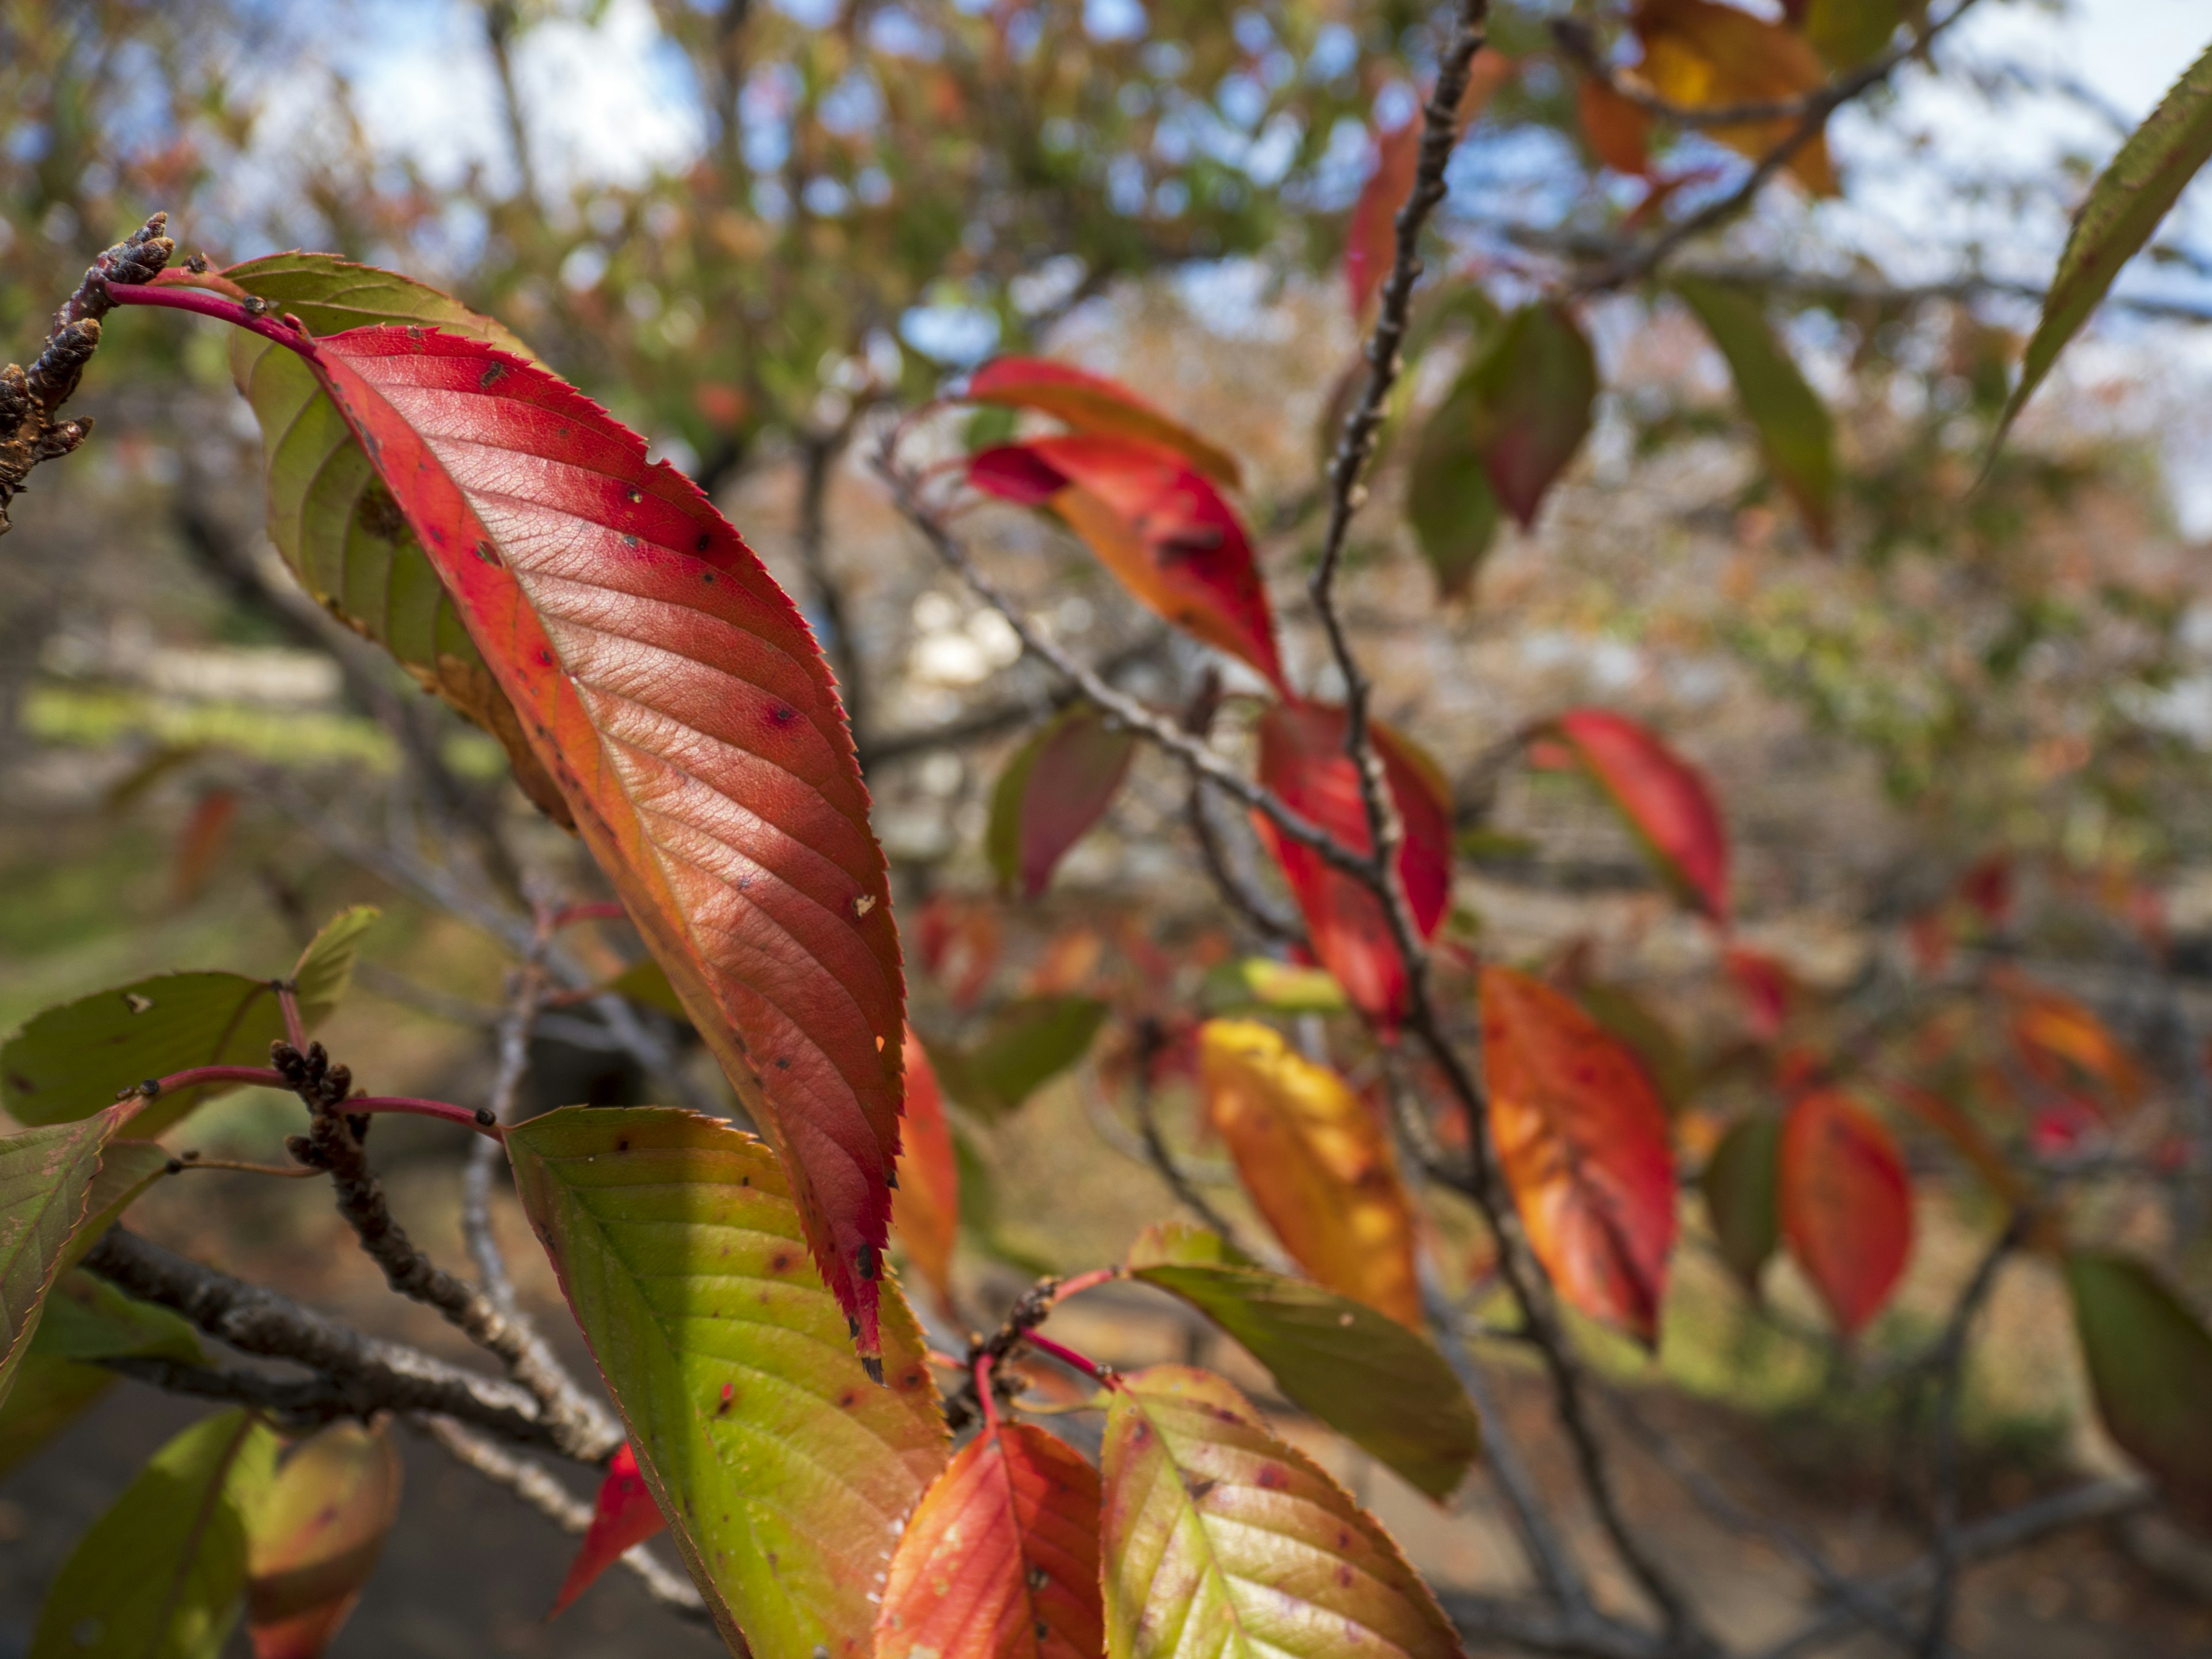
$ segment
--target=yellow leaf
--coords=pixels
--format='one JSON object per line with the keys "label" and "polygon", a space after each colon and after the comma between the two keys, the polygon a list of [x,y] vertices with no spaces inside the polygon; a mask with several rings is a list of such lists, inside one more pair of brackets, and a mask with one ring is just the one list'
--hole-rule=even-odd
{"label": "yellow leaf", "polygon": [[1413,1265],[1412,1210],[1386,1137],[1370,1109],[1336,1073],[1292,1054],[1276,1030],[1255,1021],[1212,1020],[1200,1032],[1200,1079],[1212,1121],[1226,1144],[1255,1204],[1292,1258],[1323,1285],[1419,1329],[1423,1320]]}
{"label": "yellow leaf", "polygon": [[[1637,10],[1633,26],[1645,52],[1640,72],[1654,89],[1668,102],[1690,109],[1787,100],[1816,91],[1827,77],[1813,47],[1797,32],[1711,0],[1647,0]],[[1797,122],[1779,119],[1707,129],[1708,137],[1756,161],[1763,158],[1790,136]],[[1788,169],[1813,195],[1824,197],[1838,194],[1837,182],[1823,137],[1813,139],[1791,158]]]}

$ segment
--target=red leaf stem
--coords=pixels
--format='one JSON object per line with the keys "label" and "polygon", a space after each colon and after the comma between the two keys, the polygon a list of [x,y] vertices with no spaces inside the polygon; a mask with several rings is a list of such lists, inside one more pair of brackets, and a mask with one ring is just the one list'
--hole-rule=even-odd
{"label": "red leaf stem", "polygon": [[306,356],[309,338],[303,329],[251,309],[243,302],[204,289],[177,284],[130,284],[107,283],[107,297],[115,306],[149,306],[187,311],[227,322]]}
{"label": "red leaf stem", "polygon": [[504,1134],[501,1126],[486,1113],[479,1113],[450,1103],[419,1097],[361,1097],[344,1100],[338,1109],[349,1115],[393,1113],[432,1117],[465,1127],[492,1139],[503,1142]]}
{"label": "red leaf stem", "polygon": [[986,1434],[995,1433],[1000,1425],[1000,1415],[991,1384],[991,1374],[994,1362],[990,1352],[978,1353],[974,1364],[975,1386]]}
{"label": "red leaf stem", "polygon": [[1109,1380],[1109,1374],[1107,1370],[1073,1348],[1032,1331],[1025,1334],[1024,1340],[1028,1345],[1103,1383]]}

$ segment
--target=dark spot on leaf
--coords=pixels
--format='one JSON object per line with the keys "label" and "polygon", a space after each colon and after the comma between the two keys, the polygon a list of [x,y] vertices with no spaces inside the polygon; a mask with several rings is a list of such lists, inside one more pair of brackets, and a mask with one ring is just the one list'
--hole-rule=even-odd
{"label": "dark spot on leaf", "polygon": [[1050,1632],[1045,1621],[1039,1620],[1035,1624],[1035,1636],[1041,1644],[1049,1638]]}
{"label": "dark spot on leaf", "polygon": [[152,999],[135,993],[126,991],[122,994],[128,1012],[134,1016],[142,1014],[152,1009],[155,1005]]}
{"label": "dark spot on leaf", "polygon": [[787,725],[796,718],[796,711],[786,705],[778,705],[770,711],[771,721],[779,726]]}
{"label": "dark spot on leaf", "polygon": [[1288,1485],[1286,1474],[1280,1466],[1268,1463],[1261,1465],[1257,1476],[1257,1483],[1263,1490],[1282,1490]]}
{"label": "dark spot on leaf", "polygon": [[424,331],[421,326],[409,324],[404,330],[409,341],[419,343],[425,340]]}
{"label": "dark spot on leaf", "polygon": [[501,562],[497,554],[488,541],[479,540],[475,544],[474,551],[477,556],[486,564],[497,567]]}
{"label": "dark spot on leaf", "polygon": [[486,368],[479,377],[478,385],[480,390],[489,390],[507,374],[507,366],[494,362]]}
{"label": "dark spot on leaf", "polygon": [[1353,1584],[1355,1576],[1352,1570],[1349,1565],[1340,1565],[1336,1568],[1334,1576],[1338,1584],[1342,1587],[1349,1588]]}
{"label": "dark spot on leaf", "polygon": [[555,658],[549,647],[540,647],[536,653],[538,660],[542,665],[550,668],[555,665]]}
{"label": "dark spot on leaf", "polygon": [[641,538],[634,534],[625,534],[623,538],[623,545],[627,548],[635,549],[641,545]]}
{"label": "dark spot on leaf", "polygon": [[839,1395],[837,1404],[840,1409],[850,1410],[858,1398],[855,1392],[848,1389]]}
{"label": "dark spot on leaf", "polygon": [[627,1136],[617,1139],[615,1148],[617,1152],[627,1151],[629,1145]]}
{"label": "dark spot on leaf", "polygon": [[[695,541],[695,550],[702,554],[709,550],[711,544],[711,536],[709,532],[702,531]],[[708,580],[712,580],[711,574]]]}
{"label": "dark spot on leaf", "polygon": [[769,1266],[771,1272],[781,1273],[788,1270],[792,1261],[791,1253],[787,1250],[780,1250],[771,1258]]}
{"label": "dark spot on leaf", "polygon": [[407,533],[406,520],[387,487],[380,480],[372,479],[361,495],[355,511],[356,520],[366,533],[386,542],[398,542]]}
{"label": "dark spot on leaf", "polygon": [[1181,1477],[1186,1492],[1194,1504],[1202,1503],[1205,1498],[1219,1484],[1216,1480],[1183,1472]]}
{"label": "dark spot on leaf", "polygon": [[774,1063],[779,1070],[788,1070],[791,1064],[790,1059],[787,1056],[778,1056]]}
{"label": "dark spot on leaf", "polygon": [[641,491],[633,487],[625,490],[625,497],[628,502],[634,505],[641,503],[643,498]]}
{"label": "dark spot on leaf", "polygon": [[708,585],[714,585],[716,579],[715,574],[710,570],[703,573],[703,581]]}

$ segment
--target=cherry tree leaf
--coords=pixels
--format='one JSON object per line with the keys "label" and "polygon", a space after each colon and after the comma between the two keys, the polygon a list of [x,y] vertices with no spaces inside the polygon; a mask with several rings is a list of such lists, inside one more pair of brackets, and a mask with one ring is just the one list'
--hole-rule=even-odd
{"label": "cherry tree leaf", "polygon": [[1729,889],[1729,843],[1718,808],[1705,777],[1645,726],[1611,711],[1584,708],[1563,714],[1549,723],[1592,777],[1596,780],[1671,885],[1716,921],[1726,926],[1731,915]]}
{"label": "cherry tree leaf", "polygon": [[3,1475],[54,1439],[120,1380],[118,1374],[102,1366],[53,1358],[33,1351],[19,1364],[4,1401],[0,1400],[0,1475]]}
{"label": "cherry tree leaf", "polygon": [[1486,965],[1480,978],[1483,1057],[1499,1164],[1535,1253],[1570,1305],[1652,1346],[1656,1342],[1659,1312],[1677,1229],[1674,1164],[1664,1108],[1636,1056],[1563,994],[1513,969]]}
{"label": "cherry tree leaf", "polygon": [[1700,1184],[1723,1259],[1747,1288],[1756,1292],[1761,1273],[1779,1243],[1778,1182],[1781,1124],[1778,1118],[1764,1115],[1741,1120],[1729,1130],[1708,1158]]}
{"label": "cherry tree leaf", "polygon": [[905,1035],[906,1117],[893,1209],[893,1228],[915,1266],[936,1292],[942,1307],[951,1307],[951,1267],[961,1223],[958,1162],[936,1075],[923,1044],[909,1027]]}
{"label": "cherry tree leaf", "polygon": [[270,1480],[277,1443],[275,1435],[241,1409],[203,1419],[161,1449],[112,1506],[86,1533],[52,1583],[32,1638],[27,1659],[214,1659],[237,1621],[247,1577],[246,1521]]}
{"label": "cherry tree leaf", "polygon": [[1057,1437],[1027,1424],[993,1424],[961,1450],[928,1492],[901,1537],[884,1593],[877,1632],[876,1659],[1094,1659],[1102,1650],[1103,1625],[1099,1582],[1100,1477],[1089,1463]]}
{"label": "cherry tree leaf", "polygon": [[1199,1033],[1200,1081],[1211,1121],[1230,1151],[1247,1191],[1292,1259],[1322,1284],[1413,1328],[1424,1318],[1414,1268],[1413,1206],[1400,1180],[1389,1140],[1370,1108],[1334,1071],[1297,1056],[1272,1027],[1252,1021],[1211,1020]]}
{"label": "cherry tree leaf", "polygon": [[860,1352],[877,1352],[875,1268],[889,1226],[889,1179],[897,1148],[903,988],[884,864],[834,683],[805,623],[750,550],[696,488],[593,403],[535,366],[473,339],[416,327],[368,327],[298,344],[408,520],[592,850],[732,1085],[781,1155],[817,1266],[858,1326]]}
{"label": "cherry tree leaf", "polygon": [[4,1401],[13,1377],[33,1340],[46,1297],[65,1266],[65,1254],[83,1218],[104,1146],[127,1120],[136,1103],[114,1106],[82,1121],[37,1127],[0,1139],[0,1401]]}
{"label": "cherry tree leaf", "polygon": [[1577,87],[1577,112],[1584,137],[1600,162],[1613,171],[1631,177],[1649,177],[1651,118],[1646,111],[1620,94],[1602,80],[1585,76]]}
{"label": "cherry tree leaf", "polygon": [[1698,319],[1729,365],[1740,404],[1753,428],[1772,472],[1797,505],[1816,546],[1831,544],[1837,469],[1832,416],[1774,333],[1757,298],[1744,290],[1710,280],[1686,276],[1674,279],[1674,289]]}
{"label": "cherry tree leaf", "polygon": [[373,1571],[398,1511],[403,1470],[388,1425],[340,1422],[322,1430],[292,1449],[247,1519],[247,1625],[256,1659],[314,1659],[325,1650],[353,1608]]}
{"label": "cherry tree leaf", "polygon": [[1237,1389],[1218,1376],[1182,1366],[1161,1365],[1120,1376],[1111,1387],[1103,1453],[1104,1595],[1109,1659],[1164,1659],[1164,1655],[1205,1654],[1215,1659],[1335,1659],[1352,1652],[1382,1659],[1461,1659],[1458,1637],[1386,1532],[1316,1464],[1273,1436]]}
{"label": "cherry tree leaf", "polygon": [[667,1524],[641,1473],[635,1455],[626,1442],[613,1453],[595,1497],[592,1516],[584,1538],[563,1579],[547,1616],[549,1620],[558,1616],[629,1549],[659,1534]]}
{"label": "cherry tree leaf", "polygon": [[1453,411],[1459,453],[1482,467],[1498,501],[1525,529],[1532,526],[1546,494],[1577,454],[1589,429],[1599,384],[1595,356],[1586,336],[1566,308],[1549,301],[1522,307],[1507,318],[1448,396],[1443,410]]}
{"label": "cherry tree leaf", "polygon": [[[1905,0],[1813,0],[1802,9],[1802,32],[1824,61],[1837,70],[1854,69],[1886,48],[1905,19]],[[1916,6],[1923,10],[1925,0],[1915,0]]]}
{"label": "cherry tree leaf", "polygon": [[2068,1254],[2064,1266],[2079,1339],[2101,1419],[2114,1440],[2136,1460],[2181,1510],[2201,1526],[2212,1527],[2212,1417],[2205,1408],[2212,1395],[2212,1340],[2201,1320],[2144,1264],[2124,1256],[2090,1252]]}
{"label": "cherry tree leaf", "polygon": [[1088,704],[1077,703],[1048,720],[1016,752],[994,788],[986,836],[987,853],[1003,889],[1018,888],[1026,898],[1042,895],[1059,861],[1103,816],[1118,792],[1137,746],[1134,733],[1111,727],[1103,714]]}
{"label": "cherry tree leaf", "polygon": [[989,362],[970,376],[964,396],[969,401],[1039,410],[1083,433],[1146,441],[1180,453],[1199,471],[1224,488],[1236,489],[1242,480],[1237,459],[1155,408],[1119,382],[1055,361],[1008,356]]}
{"label": "cherry tree leaf", "polygon": [[2035,330],[2024,355],[2020,380],[2007,404],[1998,429],[1997,441],[2047,374],[2058,356],[2102,301],[2121,270],[2149,240],[2188,184],[2212,157],[2212,47],[2207,47],[2125,143],[2087,193],[2075,217]]}
{"label": "cherry tree leaf", "polygon": [[840,1305],[813,1269],[784,1172],[767,1146],[719,1121],[674,1109],[568,1108],[510,1129],[507,1143],[522,1200],[623,1417],[639,1469],[725,1639],[741,1632],[760,1659],[865,1659],[898,1528],[944,1464],[945,1431],[917,1328],[895,1285],[882,1280],[883,1385],[854,1354]]}
{"label": "cherry tree leaf", "polygon": [[[1815,91],[1826,82],[1826,70],[1811,46],[1796,31],[1714,0],[1640,0],[1632,22],[1645,52],[1640,71],[1663,99],[1687,108],[1708,108],[1784,100]],[[1798,124],[1794,118],[1711,127],[1707,136],[1756,161],[1791,136]],[[1838,188],[1824,137],[1815,137],[1792,155],[1788,170],[1814,196],[1833,196]]]}
{"label": "cherry tree leaf", "polygon": [[1455,1490],[1481,1448],[1480,1421],[1455,1374],[1428,1339],[1358,1301],[1235,1258],[1218,1237],[1180,1223],[1149,1228],[1128,1253],[1128,1276],[1171,1292],[1206,1316],[1267,1367],[1286,1398],[1359,1445],[1428,1496],[1441,1502]]}
{"label": "cherry tree leaf", "polygon": [[[416,681],[501,742],[523,789],[538,805],[566,823],[566,806],[526,741],[512,706],[486,665],[410,526],[312,370],[295,354],[259,336],[238,330],[231,337],[231,373],[254,410],[264,436],[267,532],[306,592],[346,625],[386,648]],[[212,277],[165,272],[163,280],[245,295],[294,316],[318,337],[379,325],[439,328],[529,359],[529,348],[499,323],[409,277],[322,253],[291,252],[247,261]]]}
{"label": "cherry tree leaf", "polygon": [[952,1099],[989,1121],[1010,1116],[1043,1085],[1085,1058],[1109,1010],[1104,1002],[1082,996],[1066,994],[1031,997],[1015,1003],[999,1014],[975,1042],[963,1048],[937,1047],[931,1053],[939,1082]]}
{"label": "cherry tree leaf", "polygon": [[1407,477],[1406,512],[1423,556],[1434,574],[1440,593],[1449,599],[1467,595],[1495,538],[1501,515],[1498,497],[1473,448],[1472,434],[1478,417],[1478,394],[1462,384],[1427,417],[1415,447]]}
{"label": "cherry tree leaf", "polygon": [[1883,1124],[1838,1091],[1822,1090],[1799,1099],[1784,1120],[1779,1150],[1778,1188],[1782,1235],[1847,1338],[1856,1334],[1887,1302],[1900,1277],[1911,1251],[1914,1228],[1910,1182],[1900,1152]]}
{"label": "cherry tree leaf", "polygon": [[[1404,1016],[1408,989],[1404,964],[1381,903],[1362,883],[1328,864],[1317,852],[1277,833],[1270,822],[1255,812],[1255,827],[1273,853],[1305,921],[1315,952],[1354,1006],[1372,1018],[1392,1024]],[[1352,850],[1364,855],[1372,846],[1356,768],[1344,752],[1345,716],[1340,708],[1301,702],[1273,705],[1258,721],[1260,781],[1297,812]],[[1452,816],[1448,787],[1426,756],[1386,726],[1370,728],[1405,830],[1397,865],[1413,921],[1424,938],[1433,937],[1449,905]]]}
{"label": "cherry tree leaf", "polygon": [[[205,1358],[193,1329],[168,1310],[136,1301],[87,1273],[71,1271],[59,1277],[46,1300],[35,1334],[9,1380],[0,1389],[0,1474],[47,1443],[118,1380],[117,1374],[94,1361],[124,1356],[165,1357],[198,1364]],[[80,1247],[89,1228],[79,1230]]]}
{"label": "cherry tree leaf", "polygon": [[1246,662],[1279,688],[1282,674],[1271,611],[1246,532],[1235,511],[1204,473],[1175,451],[1133,438],[1076,434],[987,449],[969,459],[968,477],[975,488],[1024,505],[1049,507],[1139,601],[1193,635]]}

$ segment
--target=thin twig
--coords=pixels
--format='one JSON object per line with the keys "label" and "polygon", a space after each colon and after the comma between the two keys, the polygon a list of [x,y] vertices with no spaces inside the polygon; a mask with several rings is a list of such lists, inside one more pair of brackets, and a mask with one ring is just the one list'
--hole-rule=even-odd
{"label": "thin twig", "polygon": [[[507,1319],[522,1320],[509,1273],[493,1231],[490,1211],[493,1186],[505,1162],[502,1144],[485,1138],[472,1145],[464,1172],[461,1219],[465,1240],[487,1297]],[[509,1006],[497,1029],[497,1066],[487,1108],[497,1125],[514,1122],[516,1105],[527,1072],[530,1040],[546,988],[541,951],[533,954],[515,974]]]}
{"label": "thin twig", "polygon": [[1133,1091],[1138,1128],[1151,1166],[1182,1204],[1204,1224],[1248,1258],[1257,1259],[1231,1222],[1220,1213],[1188,1178],[1164,1139],[1158,1121],[1152,1073],[1164,1037],[1157,1022],[1147,1018],[1138,1024]]}

